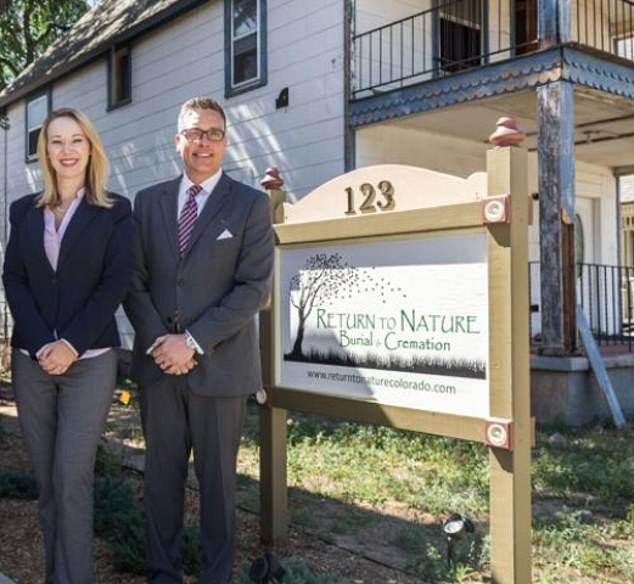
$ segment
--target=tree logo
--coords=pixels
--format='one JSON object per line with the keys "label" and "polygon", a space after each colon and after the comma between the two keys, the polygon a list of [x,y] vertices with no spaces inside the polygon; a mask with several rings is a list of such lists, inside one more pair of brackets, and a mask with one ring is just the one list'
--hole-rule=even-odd
{"label": "tree logo", "polygon": [[391,293],[398,293],[406,298],[401,289],[393,286],[384,278],[377,278],[371,273],[375,268],[361,268],[353,266],[344,261],[339,253],[328,254],[318,253],[309,257],[300,271],[292,277],[289,286],[289,293],[290,303],[297,310],[298,322],[293,347],[290,353],[285,355],[285,359],[304,361],[306,357],[302,347],[305,331],[306,322],[314,308],[334,300],[351,300],[356,294],[372,292],[378,295],[382,303],[387,303],[387,295]]}

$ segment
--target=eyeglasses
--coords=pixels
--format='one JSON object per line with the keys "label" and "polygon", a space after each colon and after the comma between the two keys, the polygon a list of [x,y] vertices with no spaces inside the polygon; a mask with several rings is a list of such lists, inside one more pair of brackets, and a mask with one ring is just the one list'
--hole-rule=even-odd
{"label": "eyeglasses", "polygon": [[205,135],[210,142],[219,142],[223,140],[225,136],[225,131],[219,128],[212,128],[208,130],[203,130],[198,128],[183,129],[180,133],[186,138],[188,142],[200,143]]}

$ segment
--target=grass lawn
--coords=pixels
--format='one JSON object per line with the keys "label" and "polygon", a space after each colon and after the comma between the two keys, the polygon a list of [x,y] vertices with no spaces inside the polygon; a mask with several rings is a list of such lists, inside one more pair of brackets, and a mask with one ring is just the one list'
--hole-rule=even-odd
{"label": "grass lawn", "polygon": [[[379,571],[380,563],[403,571],[389,582],[414,581],[426,582],[489,582],[488,550],[488,451],[483,445],[291,413],[288,420],[288,462],[289,508],[292,525],[309,536],[372,560]],[[533,583],[623,584],[634,581],[634,422],[623,431],[600,427],[580,429],[540,428],[533,454]],[[258,512],[259,499],[258,405],[250,403],[239,459],[239,506],[244,510]],[[113,405],[106,433],[131,446],[143,447],[135,394],[131,406]],[[442,521],[455,512],[469,516],[476,526],[475,533],[457,544],[455,565],[449,566],[446,557],[446,542],[441,530]],[[311,573],[300,556],[291,584],[375,582],[387,583],[384,577],[343,580],[327,567],[324,556],[309,562],[320,574],[334,574],[325,580]],[[112,489],[105,501],[112,501],[112,509],[126,508],[117,499],[122,493]],[[102,467],[99,473],[103,478],[117,473]],[[140,521],[126,521],[129,529]],[[103,519],[110,520],[113,514],[108,510]],[[248,582],[243,575],[240,584]]]}
{"label": "grass lawn", "polygon": [[[468,582],[486,580],[488,565],[488,450],[479,444],[290,413],[288,424],[288,476],[291,521],[333,542],[396,565],[428,581]],[[541,428],[533,454],[533,519],[534,583],[634,583],[634,424],[630,423],[625,432],[599,427],[583,429]],[[256,510],[258,468],[257,409],[252,406],[240,456],[242,503]],[[446,560],[446,542],[441,533],[442,520],[455,511],[473,518],[477,534],[459,545],[457,566],[449,570]]]}

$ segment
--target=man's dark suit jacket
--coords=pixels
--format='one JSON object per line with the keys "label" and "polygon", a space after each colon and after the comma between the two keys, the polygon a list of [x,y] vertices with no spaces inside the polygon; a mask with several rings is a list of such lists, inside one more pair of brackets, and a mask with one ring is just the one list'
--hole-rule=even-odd
{"label": "man's dark suit jacket", "polygon": [[67,228],[61,246],[57,270],[51,267],[44,248],[44,222],[43,209],[36,207],[37,194],[24,197],[12,203],[10,210],[11,232],[5,255],[3,279],[7,298],[14,320],[12,346],[25,349],[33,356],[44,345],[58,338],[64,338],[81,354],[88,349],[112,347],[120,344],[114,314],[128,290],[131,267],[130,247],[133,228],[129,201],[121,196],[109,193],[114,203],[113,208],[102,208],[89,204],[84,196]]}
{"label": "man's dark suit jacket", "polygon": [[191,391],[203,395],[233,397],[255,393],[262,383],[255,315],[267,300],[270,291],[274,246],[268,199],[265,194],[234,180],[223,174],[198,217],[188,246],[183,257],[179,256],[177,240],[177,204],[180,178],[156,185],[137,193],[134,206],[134,217],[136,226],[134,267],[131,288],[124,307],[136,333],[131,376],[144,387],[160,379],[163,374],[146,351],[159,335],[188,330],[205,352],[197,357],[198,365],[185,376]]}

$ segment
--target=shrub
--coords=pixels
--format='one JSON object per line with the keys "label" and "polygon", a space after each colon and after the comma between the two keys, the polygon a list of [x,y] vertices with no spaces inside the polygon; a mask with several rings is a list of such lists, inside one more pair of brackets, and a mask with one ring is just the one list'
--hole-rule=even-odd
{"label": "shrub", "polygon": [[38,498],[38,492],[35,479],[30,475],[13,471],[4,470],[0,472],[0,498],[6,498],[32,500]]}
{"label": "shrub", "polygon": [[[291,557],[292,558],[281,558],[280,562],[286,572],[279,584],[347,584],[347,581],[330,576],[317,574],[300,559]],[[243,567],[238,584],[253,584],[249,578],[248,574],[250,566],[248,564]]]}
{"label": "shrub", "polygon": [[145,570],[144,551],[145,541],[144,518],[142,508],[133,490],[131,482],[118,477],[106,476],[97,479],[95,485],[95,498],[94,521],[96,534],[106,540],[113,555],[113,560],[115,567],[118,571],[139,574],[143,574]]}

